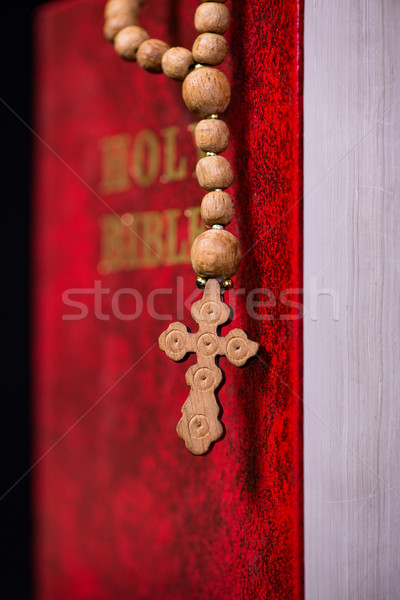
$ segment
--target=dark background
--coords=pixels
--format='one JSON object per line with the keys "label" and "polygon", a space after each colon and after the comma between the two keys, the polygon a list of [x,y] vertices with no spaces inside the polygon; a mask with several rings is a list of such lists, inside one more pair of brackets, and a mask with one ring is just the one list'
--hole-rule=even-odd
{"label": "dark background", "polygon": [[13,112],[33,128],[32,101],[34,73],[33,64],[32,21],[35,8],[44,2],[24,2],[6,3],[2,6],[1,65],[0,89],[2,189],[2,290],[2,400],[0,445],[2,460],[0,488],[0,526],[2,546],[1,567],[1,597],[9,599],[31,598],[32,580],[31,557],[30,478],[28,472],[31,466],[30,454],[31,436],[31,410],[29,402],[29,363],[30,319],[29,310],[30,216],[32,212],[30,197],[32,134]]}

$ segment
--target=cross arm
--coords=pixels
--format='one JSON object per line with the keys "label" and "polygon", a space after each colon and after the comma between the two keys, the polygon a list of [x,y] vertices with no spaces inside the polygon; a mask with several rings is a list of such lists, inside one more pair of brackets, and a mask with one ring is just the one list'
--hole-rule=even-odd
{"label": "cross arm", "polygon": [[185,325],[179,322],[171,323],[165,332],[161,334],[159,338],[159,348],[164,351],[168,357],[177,362],[182,360],[187,354],[195,351],[195,345],[194,336]]}
{"label": "cross arm", "polygon": [[236,366],[239,367],[243,366],[251,357],[255,356],[259,348],[259,344],[250,340],[245,332],[241,329],[232,329],[225,337],[219,338],[220,342],[220,350],[219,354],[222,356],[226,356],[231,363]]}

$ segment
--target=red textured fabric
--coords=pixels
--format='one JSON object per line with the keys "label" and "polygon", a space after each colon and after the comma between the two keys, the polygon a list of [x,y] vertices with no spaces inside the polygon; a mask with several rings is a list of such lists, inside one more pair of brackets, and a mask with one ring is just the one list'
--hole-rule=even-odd
{"label": "red textured fabric", "polygon": [[[199,205],[203,193],[191,175],[197,156],[187,126],[194,120],[182,103],[181,84],[141,71],[137,65],[123,62],[102,36],[104,2],[91,0],[77,2],[55,2],[42,9],[37,19],[36,130],[45,142],[36,141],[33,269],[35,334],[33,347],[35,432],[34,507],[36,593],[39,600],[202,599],[266,598],[279,600],[303,598],[302,495],[302,330],[294,300],[301,301],[302,199],[302,5],[300,0],[227,0],[232,13],[230,57],[223,68],[232,82],[232,103],[225,116],[233,138],[226,155],[231,160],[236,178],[232,190],[238,211],[231,230],[240,237],[244,258],[236,282],[236,313],[229,328],[242,327],[263,346],[258,357],[241,370],[220,359],[227,380],[219,394],[227,435],[206,457],[192,457],[174,431],[188,390],[184,375],[193,358],[181,365],[170,362],[154,343],[172,319],[194,325],[187,307],[182,312],[177,289],[183,288],[186,299],[193,291],[195,277],[187,260],[184,264],[131,268],[108,274],[98,268],[101,240],[99,224],[104,215],[181,209]],[[179,156],[188,156],[188,177],[170,183],[158,178],[146,189],[131,180],[128,190],[110,194],[100,189],[101,170],[100,139],[125,132],[133,139],[145,128],[161,139],[164,127],[179,126]],[[197,0],[148,1],[142,10],[143,24],[153,37],[190,48],[196,34],[192,22]],[[162,321],[150,317],[146,309],[138,320],[119,320],[112,314],[112,297],[118,289],[136,288],[145,300],[155,287],[175,290],[159,298],[156,309],[173,317]],[[75,298],[88,304],[88,316],[80,321],[63,320],[64,313],[76,313],[62,302],[63,293],[70,288],[82,290]],[[270,289],[253,297],[265,303],[255,308],[257,319],[248,314],[246,299],[255,288]],[[91,292],[97,280],[109,291],[102,296],[100,318]],[[121,298],[121,312],[131,311],[131,296]],[[182,217],[177,226],[181,242],[187,234]],[[232,291],[226,299],[232,305]]]}

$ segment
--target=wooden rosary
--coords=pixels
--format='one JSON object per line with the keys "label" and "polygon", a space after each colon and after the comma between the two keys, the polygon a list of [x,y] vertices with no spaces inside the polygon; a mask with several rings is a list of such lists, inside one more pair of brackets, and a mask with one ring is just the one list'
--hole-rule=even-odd
{"label": "wooden rosary", "polygon": [[182,47],[170,47],[163,41],[151,38],[138,23],[139,9],[145,0],[108,0],[105,10],[104,36],[114,44],[116,52],[126,61],[135,61],[145,70],[152,73],[164,73],[173,80],[183,81],[182,91],[185,104],[195,114],[201,118],[195,129],[195,140],[198,147],[207,154],[197,162],[196,175],[200,186],[208,191],[201,202],[201,216],[208,229],[196,238],[191,249],[192,266],[197,275],[196,285],[204,291],[202,299],[193,304],[191,314],[199,326],[197,333],[191,333],[187,327],[179,322],[171,324],[159,339],[159,346],[173,361],[181,361],[191,353],[197,353],[197,363],[189,368],[186,374],[186,381],[191,390],[182,410],[182,416],[177,427],[178,434],[193,454],[204,455],[223,434],[223,428],[218,418],[220,410],[215,393],[222,382],[222,373],[216,362],[218,356],[226,356],[234,366],[243,366],[249,358],[257,353],[260,344],[249,340],[243,329],[234,329],[222,338],[219,329],[230,319],[231,309],[222,299],[223,292],[233,287],[231,278],[238,270],[241,259],[240,245],[236,237],[223,228],[233,220],[234,206],[231,196],[224,191],[233,183],[233,172],[227,159],[220,155],[229,145],[229,131],[226,123],[219,119],[219,114],[225,111],[230,102],[231,90],[227,76],[214,67],[223,61],[228,52],[228,43],[222,35],[229,26],[230,14],[224,0],[209,1],[203,0],[195,12],[194,24],[198,34],[191,51]]}

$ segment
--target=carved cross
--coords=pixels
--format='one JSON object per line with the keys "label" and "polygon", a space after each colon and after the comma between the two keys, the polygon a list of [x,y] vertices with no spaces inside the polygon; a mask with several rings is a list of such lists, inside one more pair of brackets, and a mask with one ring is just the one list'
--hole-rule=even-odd
{"label": "carved cross", "polygon": [[217,441],[223,435],[223,428],[218,418],[220,411],[215,395],[215,391],[222,381],[222,373],[216,363],[216,356],[226,356],[230,362],[236,366],[243,366],[249,358],[257,353],[260,344],[249,340],[245,332],[240,329],[234,329],[224,337],[218,336],[218,327],[229,321],[230,307],[221,300],[220,283],[215,279],[208,279],[202,299],[192,305],[191,314],[199,326],[198,332],[192,334],[185,325],[179,322],[173,323],[159,336],[159,346],[173,361],[181,361],[190,353],[197,353],[197,363],[189,368],[186,374],[186,381],[192,390],[182,408],[182,417],[177,426],[177,433],[184,441],[189,451],[196,455],[205,454],[212,443]]}

